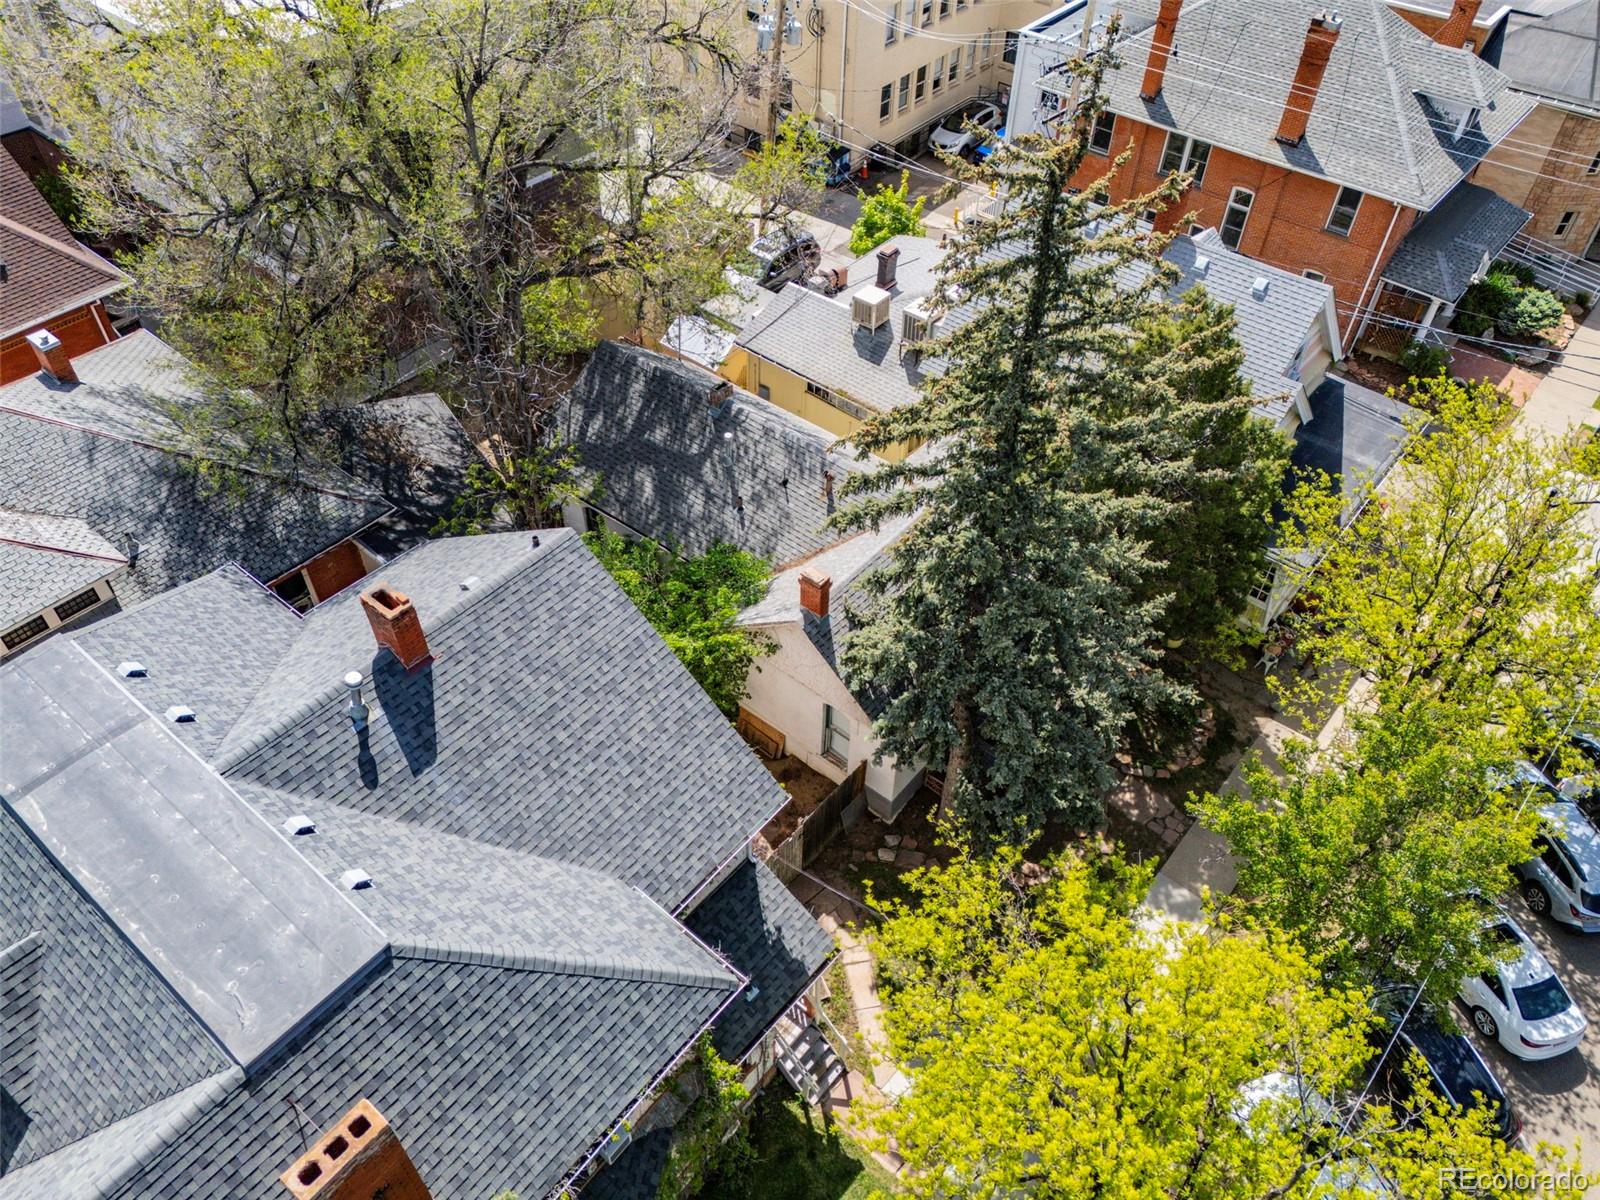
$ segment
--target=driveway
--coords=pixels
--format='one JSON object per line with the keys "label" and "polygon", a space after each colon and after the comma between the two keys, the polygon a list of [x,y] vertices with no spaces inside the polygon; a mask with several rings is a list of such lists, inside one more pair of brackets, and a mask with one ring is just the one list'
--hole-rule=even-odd
{"label": "driveway", "polygon": [[1570,1149],[1582,1143],[1586,1167],[1600,1166],[1600,935],[1587,936],[1572,933],[1551,921],[1534,916],[1514,892],[1506,897],[1503,905],[1544,954],[1592,1025],[1578,1049],[1551,1061],[1526,1062],[1508,1055],[1498,1044],[1485,1041],[1470,1026],[1466,1012],[1458,1005],[1455,1012],[1508,1092],[1524,1123],[1524,1136],[1530,1145],[1543,1141]]}

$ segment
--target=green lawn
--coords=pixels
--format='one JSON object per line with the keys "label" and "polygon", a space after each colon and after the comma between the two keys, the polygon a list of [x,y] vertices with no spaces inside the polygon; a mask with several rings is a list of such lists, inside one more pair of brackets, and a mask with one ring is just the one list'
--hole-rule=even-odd
{"label": "green lawn", "polygon": [[892,1195],[894,1178],[836,1127],[824,1131],[821,1115],[808,1110],[785,1084],[776,1080],[757,1098],[751,1118],[750,1134],[757,1158],[740,1180],[717,1180],[702,1191],[698,1200],[747,1200],[758,1196],[763,1200],[867,1200],[875,1195]]}

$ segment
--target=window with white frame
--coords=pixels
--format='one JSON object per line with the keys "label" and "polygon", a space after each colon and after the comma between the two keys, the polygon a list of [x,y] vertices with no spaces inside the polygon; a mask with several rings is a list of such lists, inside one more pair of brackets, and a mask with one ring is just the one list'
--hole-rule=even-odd
{"label": "window with white frame", "polygon": [[968,41],[967,54],[967,73],[969,76],[975,72],[978,64],[978,43],[976,39]]}
{"label": "window with white frame", "polygon": [[1157,173],[1164,176],[1177,172],[1192,172],[1194,186],[1201,186],[1211,149],[1210,144],[1175,132],[1169,132]]}
{"label": "window with white frame", "polygon": [[893,44],[897,39],[900,14],[900,0],[894,0],[889,9],[886,21],[884,45]]}
{"label": "window with white frame", "polygon": [[1221,240],[1231,249],[1238,249],[1253,201],[1253,193],[1245,188],[1234,188],[1231,192],[1220,229]]}
{"label": "window with white frame", "polygon": [[939,0],[939,18],[942,20],[948,17],[950,13],[950,0]]}
{"label": "window with white frame", "polygon": [[993,32],[988,32],[984,35],[983,42],[982,62],[986,65],[992,61],[993,43]]}
{"label": "window with white frame", "polygon": [[1356,189],[1347,186],[1340,188],[1326,225],[1327,230],[1342,236],[1348,236],[1356,219],[1363,194]]}
{"label": "window with white frame", "polygon": [[880,94],[880,121],[885,121],[890,117],[892,106],[893,84],[889,83],[882,86]]}
{"label": "window with white frame", "polygon": [[961,48],[958,46],[951,54],[949,59],[948,82],[952,85],[956,84],[961,56]]}
{"label": "window with white frame", "polygon": [[1592,176],[1600,173],[1600,151],[1597,151],[1586,170],[1586,175]]}
{"label": "window with white frame", "polygon": [[902,112],[908,107],[910,94],[910,83],[911,77],[909,73],[902,75],[899,80],[898,99],[897,109]]}
{"label": "window with white frame", "polygon": [[932,24],[933,16],[933,0],[922,0],[921,21],[921,26],[926,27]]}
{"label": "window with white frame", "polygon": [[825,705],[822,741],[822,752],[825,757],[842,766],[849,763],[849,745],[850,737],[848,725],[835,708],[831,705]]}
{"label": "window with white frame", "polygon": [[1005,35],[1005,42],[1003,54],[1003,61],[1008,64],[1013,64],[1016,60],[1020,35],[1013,31],[1008,31]]}
{"label": "window with white frame", "polygon": [[1268,606],[1272,598],[1276,575],[1276,569],[1269,569],[1267,575],[1253,583],[1249,589],[1248,596],[1250,601],[1264,608]]}
{"label": "window with white frame", "polygon": [[1557,223],[1554,230],[1554,236],[1561,237],[1567,232],[1576,216],[1575,210],[1566,210]]}
{"label": "window with white frame", "polygon": [[928,70],[928,65],[917,67],[915,84],[914,99],[918,104],[926,98],[926,86]]}
{"label": "window with white frame", "polygon": [[932,91],[936,95],[942,91],[944,80],[946,57],[942,55],[935,61],[932,77]]}
{"label": "window with white frame", "polygon": [[[1113,142],[1115,123],[1115,115],[1108,111],[1102,111],[1097,117],[1090,131],[1088,148],[1091,153],[1103,156],[1109,155]],[[1053,93],[1043,93],[1043,95],[1053,95]]]}

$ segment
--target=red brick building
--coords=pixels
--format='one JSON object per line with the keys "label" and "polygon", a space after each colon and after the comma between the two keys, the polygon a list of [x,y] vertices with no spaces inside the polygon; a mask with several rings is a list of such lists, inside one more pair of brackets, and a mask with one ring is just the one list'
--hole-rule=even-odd
{"label": "red brick building", "polygon": [[41,366],[25,335],[46,327],[60,340],[69,358],[88,352],[118,337],[103,301],[127,285],[125,277],[109,262],[80,245],[10,154],[0,149],[0,386],[36,372]]}
{"label": "red brick building", "polygon": [[[1380,313],[1422,325],[1446,315],[1477,269],[1502,249],[1528,214],[1463,179],[1533,108],[1506,77],[1462,47],[1473,27],[1476,0],[1460,0],[1433,40],[1382,4],[1362,4],[1334,13],[1303,0],[1162,0],[1121,44],[1122,67],[1107,74],[1108,109],[1090,139],[1097,155],[1081,170],[1079,185],[1095,189],[1123,150],[1132,156],[1103,189],[1116,202],[1149,191],[1171,171],[1191,171],[1193,179],[1181,202],[1155,218],[1161,227],[1216,227],[1227,244],[1274,266],[1326,281],[1334,289],[1346,346]],[[1046,72],[1038,82],[1040,110],[1060,111],[1071,77]]]}

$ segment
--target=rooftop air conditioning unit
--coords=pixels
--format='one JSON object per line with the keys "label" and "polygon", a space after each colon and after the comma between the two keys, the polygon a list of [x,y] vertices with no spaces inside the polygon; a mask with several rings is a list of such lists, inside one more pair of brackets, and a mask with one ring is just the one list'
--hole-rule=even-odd
{"label": "rooftop air conditioning unit", "polygon": [[892,297],[887,290],[874,286],[864,288],[852,297],[852,322],[854,327],[874,332],[889,322]]}
{"label": "rooftop air conditioning unit", "polygon": [[928,302],[928,298],[920,297],[902,310],[901,335],[903,349],[918,350],[917,343],[929,340],[935,336],[939,321],[938,314]]}
{"label": "rooftop air conditioning unit", "polygon": [[614,1163],[632,1142],[632,1131],[630,1126],[623,1124],[613,1131],[600,1148],[601,1157],[609,1164]]}

